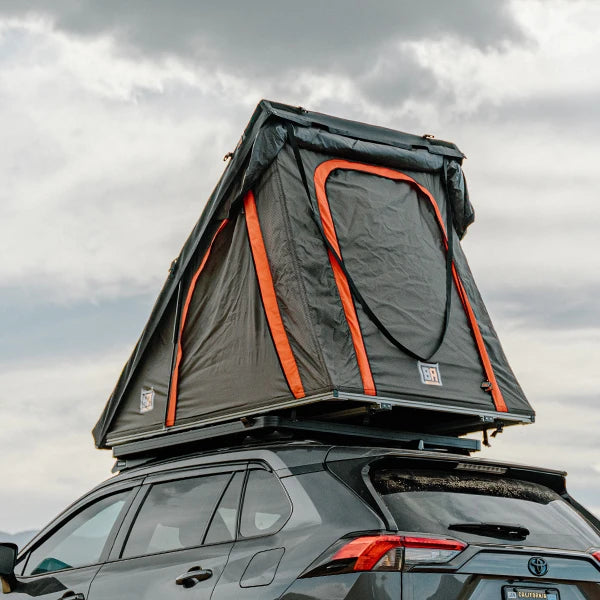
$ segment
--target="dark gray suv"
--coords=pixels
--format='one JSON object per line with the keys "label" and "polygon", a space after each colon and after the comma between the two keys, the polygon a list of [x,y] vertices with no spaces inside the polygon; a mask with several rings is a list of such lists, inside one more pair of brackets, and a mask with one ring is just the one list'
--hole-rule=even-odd
{"label": "dark gray suv", "polygon": [[511,600],[515,599],[592,600],[600,599],[600,525],[596,519],[566,494],[564,473],[499,463],[444,452],[347,446],[313,442],[291,441],[212,451],[167,459],[152,459],[126,468],[72,505],[21,551],[12,570],[14,549],[9,543],[0,547],[3,587],[13,600],[29,598],[88,600],[142,599],[287,600]]}

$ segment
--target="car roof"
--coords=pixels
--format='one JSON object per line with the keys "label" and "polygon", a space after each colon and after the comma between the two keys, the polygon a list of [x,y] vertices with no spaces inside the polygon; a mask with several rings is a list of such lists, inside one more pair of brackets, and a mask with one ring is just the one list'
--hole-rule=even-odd
{"label": "car roof", "polygon": [[144,457],[119,465],[122,470],[115,476],[100,484],[99,488],[117,481],[136,479],[163,472],[194,469],[201,467],[232,465],[251,462],[264,465],[282,477],[312,470],[321,470],[329,463],[350,460],[362,460],[369,462],[380,460],[404,460],[417,461],[446,468],[450,465],[460,465],[463,470],[480,471],[503,472],[508,476],[538,481],[554,489],[563,488],[566,473],[562,471],[457,454],[427,450],[404,449],[381,446],[358,446],[329,444],[307,440],[305,441],[262,443],[254,445],[198,451],[183,455]]}

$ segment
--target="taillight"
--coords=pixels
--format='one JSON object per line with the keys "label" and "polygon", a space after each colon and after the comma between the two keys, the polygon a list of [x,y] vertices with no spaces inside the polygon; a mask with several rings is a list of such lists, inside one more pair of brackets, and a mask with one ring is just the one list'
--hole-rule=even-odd
{"label": "taillight", "polygon": [[449,561],[467,548],[467,544],[459,540],[439,538],[404,537],[404,543],[405,552],[404,559],[407,564],[428,563],[444,563]]}
{"label": "taillight", "polygon": [[401,567],[401,554],[395,550],[402,547],[402,537],[391,535],[382,535],[378,536],[365,536],[357,538],[347,543],[338,550],[332,557],[332,561],[352,561],[352,571],[367,571],[377,569],[380,562],[383,562],[382,566],[384,570],[397,570],[394,568],[400,561],[399,567]]}
{"label": "taillight", "polygon": [[600,550],[592,550],[591,553],[594,558],[600,563]]}
{"label": "taillight", "polygon": [[446,538],[422,537],[381,534],[375,535],[361,536],[351,540],[340,540],[333,549],[311,566],[303,576],[312,576],[361,571],[400,571],[404,565],[433,564],[446,563],[463,551],[467,547],[466,543],[458,540]]}

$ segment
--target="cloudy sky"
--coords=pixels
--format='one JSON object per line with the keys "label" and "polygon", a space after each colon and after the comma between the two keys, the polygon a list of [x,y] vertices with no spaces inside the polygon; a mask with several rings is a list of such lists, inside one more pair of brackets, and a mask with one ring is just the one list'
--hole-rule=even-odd
{"label": "cloudy sky", "polygon": [[110,473],[111,455],[94,449],[90,432],[144,324],[170,264],[199,215],[208,196],[256,103],[263,97],[455,142],[469,156],[464,166],[477,216],[463,245],[513,367],[539,416],[536,425],[506,430],[483,455],[569,470],[571,492],[600,515],[600,167],[600,3],[592,1],[401,1],[207,2],[185,1],[0,0],[0,366],[0,530],[12,532],[42,526],[67,504]]}

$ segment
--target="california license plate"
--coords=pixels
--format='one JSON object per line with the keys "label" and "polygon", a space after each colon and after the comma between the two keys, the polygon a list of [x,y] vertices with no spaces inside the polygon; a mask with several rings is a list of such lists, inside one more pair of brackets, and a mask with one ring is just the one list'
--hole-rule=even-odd
{"label": "california license plate", "polygon": [[518,587],[503,587],[503,600],[560,600],[560,598],[558,590],[553,589]]}

